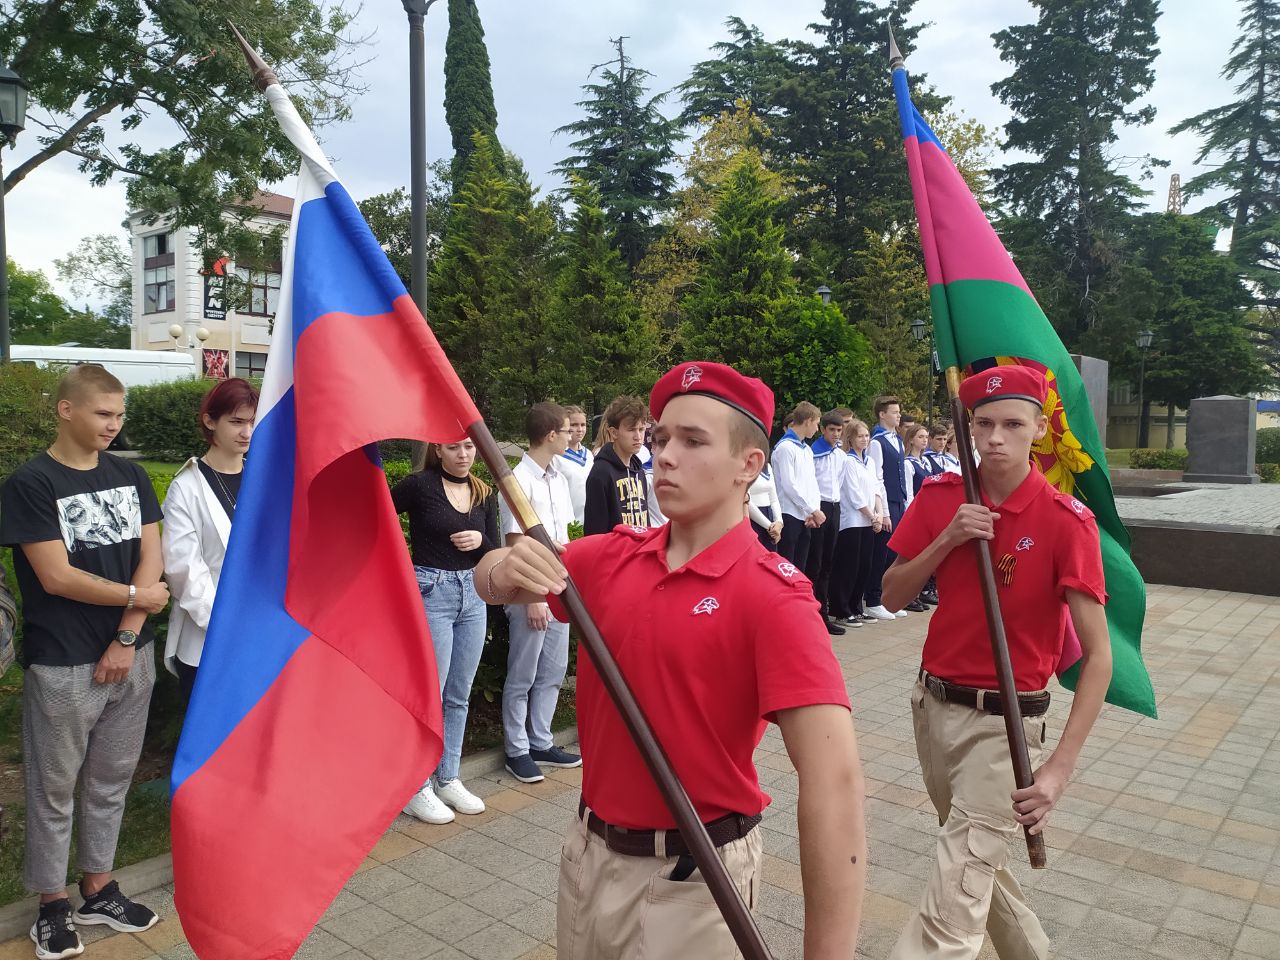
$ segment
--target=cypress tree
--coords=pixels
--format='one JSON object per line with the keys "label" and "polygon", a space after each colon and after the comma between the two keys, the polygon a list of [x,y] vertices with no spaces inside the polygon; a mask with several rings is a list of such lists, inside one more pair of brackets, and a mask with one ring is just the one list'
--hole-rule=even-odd
{"label": "cypress tree", "polygon": [[445,51],[445,111],[454,149],[453,184],[461,184],[466,163],[472,152],[474,134],[481,133],[497,148],[496,159],[500,170],[503,159],[496,135],[497,113],[493,95],[489,57],[484,38],[484,32],[475,0],[448,0],[449,25]]}

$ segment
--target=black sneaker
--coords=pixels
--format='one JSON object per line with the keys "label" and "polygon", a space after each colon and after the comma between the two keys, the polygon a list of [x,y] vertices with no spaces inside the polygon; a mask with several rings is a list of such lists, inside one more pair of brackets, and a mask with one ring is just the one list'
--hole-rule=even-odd
{"label": "black sneaker", "polygon": [[140,932],[149,929],[159,921],[157,915],[148,908],[131,900],[120,891],[117,882],[112,880],[94,895],[85,897],[85,902],[74,914],[75,921],[82,924],[104,924],[119,932]]}
{"label": "black sneaker", "polygon": [[926,612],[928,608],[922,603],[917,600],[914,600],[908,604],[902,609],[912,612]]}
{"label": "black sneaker", "polygon": [[834,636],[843,636],[846,632],[844,627],[835,624],[830,621],[826,621],[826,628],[829,635]]}
{"label": "black sneaker", "polygon": [[69,899],[62,898],[51,902],[40,905],[38,917],[30,932],[30,936],[35,945],[35,953],[38,960],[61,960],[82,955],[84,948],[73,923]]}
{"label": "black sneaker", "polygon": [[543,781],[545,778],[538,766],[531,758],[529,752],[515,756],[506,757],[505,769],[518,780],[524,783],[534,783]]}
{"label": "black sneaker", "polygon": [[582,760],[579,755],[564,750],[554,745],[546,750],[530,749],[530,758],[538,764],[561,768],[575,768],[581,766]]}

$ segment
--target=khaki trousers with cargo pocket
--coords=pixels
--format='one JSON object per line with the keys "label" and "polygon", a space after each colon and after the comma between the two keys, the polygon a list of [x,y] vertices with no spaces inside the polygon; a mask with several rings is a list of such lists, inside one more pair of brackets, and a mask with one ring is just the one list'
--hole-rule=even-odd
{"label": "khaki trousers with cargo pocket", "polygon": [[[557,955],[560,960],[733,960],[742,957],[699,869],[686,879],[675,882],[669,878],[677,862],[677,857],[624,855],[608,849],[603,838],[589,831],[583,818],[577,818],[568,831],[562,850],[557,909]],[[762,841],[759,828],[717,850],[749,908],[755,910],[761,881]]]}
{"label": "khaki trousers with cargo pocket", "polygon": [[[907,923],[889,960],[970,960],[977,957],[988,934],[1001,960],[1046,960],[1049,955],[1048,939],[1008,866],[1009,842],[1022,834],[1012,809],[1013,776],[1003,719],[963,705],[938,701],[918,681],[910,693],[915,735],[925,785],[940,820],[935,864],[916,915]],[[1044,717],[1023,718],[1032,769],[1040,764],[1044,734]]]}

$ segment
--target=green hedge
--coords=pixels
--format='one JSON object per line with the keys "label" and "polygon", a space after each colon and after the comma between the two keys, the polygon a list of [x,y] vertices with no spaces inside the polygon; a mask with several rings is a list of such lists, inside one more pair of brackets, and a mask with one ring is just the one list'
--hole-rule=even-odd
{"label": "green hedge", "polygon": [[1184,449],[1163,450],[1155,449],[1134,449],[1130,455],[1130,467],[1137,469],[1176,470],[1185,471],[1187,462],[1188,451]]}
{"label": "green hedge", "polygon": [[1260,464],[1280,465],[1280,427],[1270,427],[1257,430],[1256,434],[1255,455],[1256,462]]}
{"label": "green hedge", "polygon": [[178,381],[130,388],[126,398],[126,421],[125,432],[128,443],[148,457],[163,460],[183,461],[204,452],[208,445],[199,429],[199,409],[205,395],[212,386],[210,381],[202,379],[186,379]]}
{"label": "green hedge", "polygon": [[43,369],[27,363],[11,363],[0,366],[0,479],[6,477],[23,463],[34,457],[51,444],[56,437],[57,423],[54,398],[63,371]]}
{"label": "green hedge", "polygon": [[1280,483],[1280,464],[1272,463],[1257,463],[1256,470],[1263,483]]}

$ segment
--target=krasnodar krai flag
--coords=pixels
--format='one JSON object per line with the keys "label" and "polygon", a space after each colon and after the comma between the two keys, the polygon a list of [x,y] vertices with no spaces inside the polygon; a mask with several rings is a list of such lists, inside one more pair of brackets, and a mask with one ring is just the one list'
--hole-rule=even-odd
{"label": "krasnodar krai flag", "polygon": [[442,746],[440,690],[424,609],[374,442],[388,437],[454,442],[480,417],[429,329],[283,89],[276,83],[266,92],[279,121],[303,158],[277,313],[255,432],[208,635],[172,775],[172,831],[176,905],[188,939],[201,960],[262,960],[291,957],[354,870],[437,764]]}
{"label": "krasnodar krai flag", "polygon": [[[1074,495],[1094,513],[1100,532],[1108,601],[1106,609],[1113,651],[1113,675],[1107,702],[1154,718],[1155,695],[1139,649],[1145,610],[1145,586],[1129,555],[1130,540],[1116,509],[1105,459],[1085,389],[1074,363],[945,149],[911,102],[905,66],[894,68],[893,79],[929,285],[937,349],[942,367],[956,366],[971,374],[996,364],[1028,364],[1044,372],[1051,387],[1044,411],[1051,429],[1032,452],[1037,465],[1056,488]],[[1074,689],[1081,651],[1073,632],[1065,639],[1059,679]]]}

